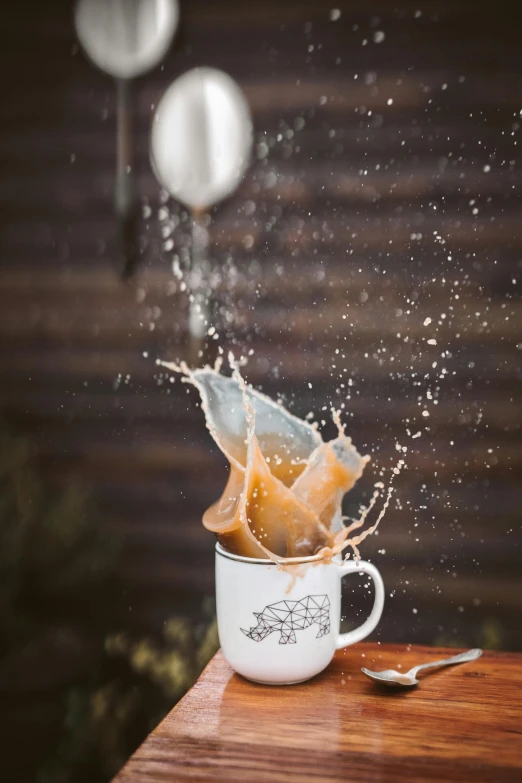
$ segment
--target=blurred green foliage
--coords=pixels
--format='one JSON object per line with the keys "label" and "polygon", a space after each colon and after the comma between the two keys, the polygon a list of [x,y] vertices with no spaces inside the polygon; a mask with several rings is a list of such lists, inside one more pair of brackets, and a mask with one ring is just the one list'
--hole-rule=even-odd
{"label": "blurred green foliage", "polygon": [[106,639],[106,653],[111,658],[121,659],[126,665],[119,668],[118,675],[90,689],[81,688],[73,689],[67,694],[66,705],[65,732],[59,746],[42,769],[38,777],[38,783],[91,783],[97,780],[109,780],[121,767],[140,742],[152,730],[193,683],[203,667],[218,649],[217,627],[215,621],[195,628],[184,618],[175,617],[166,622],[162,640],[141,639],[133,640],[125,633],[110,634]]}
{"label": "blurred green foliage", "polygon": [[[107,586],[122,544],[96,524],[96,510],[83,489],[72,484],[60,489],[49,487],[36,470],[35,453],[27,440],[11,435],[0,421],[0,674],[7,682],[13,669],[18,679],[31,681],[36,667],[45,673],[45,686],[52,688],[64,714],[61,735],[40,764],[36,776],[38,783],[95,783],[110,780],[138,745],[194,681],[218,647],[213,605],[202,606],[201,619],[195,624],[184,617],[170,617],[158,638],[132,638],[128,633],[89,623],[82,614],[85,606],[96,607],[107,594]],[[73,681],[60,679],[70,648],[64,649],[63,638],[75,640],[78,661],[73,672]],[[32,709],[28,686],[24,690],[28,710]],[[64,617],[63,605],[70,603],[69,614]],[[85,643],[90,653],[81,654]],[[35,687],[35,705],[40,696]]]}
{"label": "blurred green foliage", "polygon": [[59,594],[79,587],[83,589],[100,581],[106,574],[109,566],[114,560],[118,547],[115,539],[102,532],[93,522],[93,510],[84,491],[78,486],[67,486],[63,491],[50,489],[39,477],[34,467],[34,451],[26,440],[12,436],[4,427],[0,429],[0,656],[16,645],[28,640],[42,622],[46,603]]}
{"label": "blurred green foliage", "polygon": [[486,650],[500,650],[505,649],[505,631],[501,623],[493,618],[486,618],[474,631],[472,640],[466,635],[452,634],[448,632],[442,632],[436,635],[433,641],[433,646],[463,648],[476,646]]}

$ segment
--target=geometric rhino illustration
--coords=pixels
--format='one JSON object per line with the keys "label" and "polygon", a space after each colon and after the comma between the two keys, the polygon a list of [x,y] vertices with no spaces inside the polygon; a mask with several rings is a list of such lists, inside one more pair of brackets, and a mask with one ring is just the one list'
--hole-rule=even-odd
{"label": "geometric rhino illustration", "polygon": [[279,644],[296,644],[295,630],[304,630],[316,622],[320,627],[316,638],[324,636],[330,632],[330,621],[329,612],[330,604],[328,596],[324,595],[310,595],[298,601],[285,600],[266,606],[262,612],[253,612],[258,624],[248,630],[241,628],[242,632],[254,641],[259,642],[275,631],[280,632]]}

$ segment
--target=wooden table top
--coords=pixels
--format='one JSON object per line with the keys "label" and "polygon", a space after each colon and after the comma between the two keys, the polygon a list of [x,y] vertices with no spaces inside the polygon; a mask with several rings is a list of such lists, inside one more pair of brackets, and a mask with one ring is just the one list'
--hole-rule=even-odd
{"label": "wooden table top", "polygon": [[311,781],[331,781],[419,783],[439,781],[446,783],[496,783],[522,781],[522,654],[487,652],[477,661],[425,674],[417,689],[398,691],[380,689],[360,673],[361,666],[377,669],[396,668],[400,662],[404,671],[416,664],[455,654],[457,650],[364,643],[338,652],[329,669],[305,684],[277,687],[252,684],[234,673],[219,651],[195,685],[145,741],[115,779],[115,783],[158,783],[162,781],[230,781],[280,783]]}

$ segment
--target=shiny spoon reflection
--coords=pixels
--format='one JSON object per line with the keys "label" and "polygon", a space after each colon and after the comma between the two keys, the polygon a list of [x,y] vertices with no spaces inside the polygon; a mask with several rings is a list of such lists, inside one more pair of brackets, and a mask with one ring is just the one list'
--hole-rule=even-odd
{"label": "shiny spoon reflection", "polygon": [[419,671],[426,669],[433,668],[462,663],[478,659],[482,654],[482,650],[476,648],[449,658],[420,665],[414,667],[407,672],[403,673],[393,670],[386,670],[379,672],[374,672],[362,667],[362,672],[377,683],[397,688],[406,687],[412,687],[418,684],[416,677]]}

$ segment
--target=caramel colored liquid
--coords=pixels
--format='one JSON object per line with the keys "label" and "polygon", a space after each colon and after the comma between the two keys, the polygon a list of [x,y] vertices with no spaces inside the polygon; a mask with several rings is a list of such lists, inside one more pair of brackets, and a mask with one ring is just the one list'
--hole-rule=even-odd
{"label": "caramel colored liquid", "polygon": [[325,443],[314,428],[293,416],[263,395],[247,387],[237,371],[231,379],[210,368],[192,371],[185,367],[170,367],[184,373],[200,392],[209,431],[230,462],[230,474],[221,498],[204,513],[203,522],[206,528],[215,533],[223,547],[233,553],[247,557],[279,559],[311,556],[323,550],[331,552],[344,527],[341,515],[341,503],[344,495],[360,476],[367,459],[360,456],[341,430],[336,440]]}
{"label": "caramel colored liquid", "polygon": [[346,437],[342,435],[334,441],[323,444],[314,451],[306,465],[296,465],[279,457],[268,462],[254,435],[251,441],[245,471],[231,464],[231,472],[223,496],[204,514],[203,521],[206,528],[216,533],[221,544],[232,553],[250,557],[268,557],[266,550],[281,558],[307,557],[334,545],[335,534],[341,529],[340,513],[342,498],[360,476],[363,462]]}

